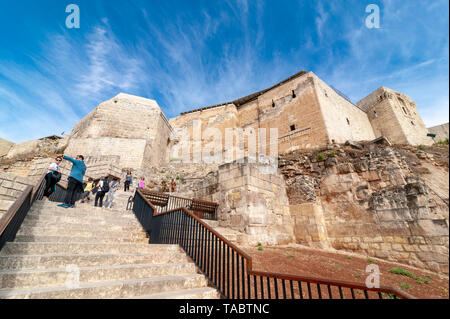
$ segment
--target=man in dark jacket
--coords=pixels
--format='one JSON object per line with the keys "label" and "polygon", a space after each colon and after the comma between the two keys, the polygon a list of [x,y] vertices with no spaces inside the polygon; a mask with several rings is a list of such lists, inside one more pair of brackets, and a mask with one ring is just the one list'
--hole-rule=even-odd
{"label": "man in dark jacket", "polygon": [[67,156],[63,156],[63,159],[70,161],[73,165],[68,179],[68,185],[65,199],[63,204],[57,206],[68,208],[69,207],[74,207],[77,194],[83,192],[83,178],[86,171],[86,166],[84,162],[84,158],[82,155],[78,155],[75,159]]}

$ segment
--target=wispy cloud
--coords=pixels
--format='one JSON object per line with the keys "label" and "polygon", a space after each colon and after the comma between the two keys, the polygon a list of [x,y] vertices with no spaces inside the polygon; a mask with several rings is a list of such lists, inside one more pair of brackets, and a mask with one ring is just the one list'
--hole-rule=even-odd
{"label": "wispy cloud", "polygon": [[41,54],[30,57],[36,67],[32,69],[11,61],[3,61],[0,65],[0,105],[2,109],[7,108],[9,112],[1,112],[0,123],[14,122],[20,124],[16,129],[2,130],[2,137],[17,142],[29,139],[39,138],[45,135],[59,134],[63,131],[70,132],[74,124],[101,101],[106,98],[110,98],[121,91],[137,90],[140,85],[140,81],[147,81],[146,73],[143,69],[144,63],[132,50],[121,43],[108,27],[107,21],[97,26],[81,40],[71,39],[64,31],[60,34],[49,35],[43,46]]}
{"label": "wispy cloud", "polygon": [[[82,22],[82,31],[73,34],[64,28],[51,32],[43,39],[39,48],[27,55],[28,63],[0,57],[0,136],[16,142],[71,130],[74,124],[101,102],[121,92],[139,95],[157,100],[167,117],[177,116],[182,111],[232,100],[265,88],[306,67],[357,101],[381,85],[387,86],[410,95],[418,104],[419,110],[427,125],[435,125],[439,119],[445,122],[448,112],[448,32],[440,31],[448,28],[448,4],[447,0],[413,2],[392,0],[381,1],[381,28],[368,30],[365,26],[365,7],[360,1],[338,2],[281,2],[274,7],[270,2],[244,0],[228,1],[191,11],[164,7],[149,8],[147,2],[132,1],[129,11],[116,14],[106,8],[101,9],[103,17],[88,25]],[[289,43],[281,43],[282,33],[288,34]],[[286,20],[284,29],[273,28]],[[274,12],[279,6],[280,13]]]}

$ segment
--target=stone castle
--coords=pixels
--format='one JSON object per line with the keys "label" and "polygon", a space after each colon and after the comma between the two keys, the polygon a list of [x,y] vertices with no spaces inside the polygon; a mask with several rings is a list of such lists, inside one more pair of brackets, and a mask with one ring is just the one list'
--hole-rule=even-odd
{"label": "stone castle", "polygon": [[[267,89],[233,101],[190,111],[168,121],[156,101],[121,93],[110,100],[103,102],[77,124],[70,135],[66,152],[70,154],[84,153],[91,156],[102,155],[116,155],[120,157],[119,166],[137,169],[153,165],[167,165],[171,159],[171,148],[176,141],[172,134],[174,129],[185,128],[193,137],[193,120],[201,120],[202,132],[210,128],[219,129],[225,139],[225,129],[240,129],[255,130],[259,128],[278,129],[278,152],[282,154],[297,150],[324,146],[335,143],[343,143],[348,140],[357,141],[368,141],[384,135],[392,144],[431,145],[433,140],[426,136],[428,132],[417,110],[417,106],[408,96],[384,87],[379,88],[355,105],[321,80],[314,73],[302,71]],[[209,142],[204,139],[203,144]]]}
{"label": "stone castle", "polygon": [[[132,168],[135,178],[145,175],[148,187],[158,191],[161,180],[177,179],[177,194],[219,202],[219,219],[214,225],[222,233],[240,244],[268,244],[273,245],[297,243],[319,248],[346,250],[406,263],[448,274],[448,162],[438,160],[421,149],[434,143],[417,110],[417,106],[410,97],[385,87],[377,89],[355,105],[342,94],[324,82],[312,72],[302,71],[269,88],[236,100],[183,113],[168,121],[156,101],[122,93],[100,104],[77,124],[69,136],[55,142],[54,148],[63,149],[66,155],[84,154],[87,158],[87,177],[114,172],[116,176]],[[183,143],[183,137],[176,134],[181,128],[191,136],[195,135],[195,121],[201,121],[201,132],[214,128],[225,139],[227,129],[242,129],[250,136],[262,128],[278,130],[277,146],[279,154],[278,171],[264,175],[258,168],[258,164],[235,161],[209,164],[190,164],[177,161],[172,151]],[[1,166],[4,171],[32,178],[41,175],[50,159],[36,158],[24,163],[14,163]],[[17,157],[31,148],[48,149],[51,145],[33,141],[10,146],[6,141],[0,143],[0,151],[5,159]],[[199,145],[189,145],[189,153],[192,158],[211,142],[204,138]],[[245,157],[248,151],[247,141],[243,146]]]}

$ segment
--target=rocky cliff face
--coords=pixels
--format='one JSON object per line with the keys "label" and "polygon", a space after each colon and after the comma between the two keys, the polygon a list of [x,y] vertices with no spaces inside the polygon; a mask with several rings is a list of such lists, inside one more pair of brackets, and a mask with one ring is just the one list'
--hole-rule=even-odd
{"label": "rocky cliff face", "polygon": [[302,152],[285,155],[280,160],[280,169],[285,177],[288,197],[294,221],[296,241],[313,246],[327,247],[365,253],[365,254],[422,267],[448,274],[448,148],[437,157],[418,148],[410,147],[395,147],[373,144],[363,146],[342,146],[336,145],[313,152]]}

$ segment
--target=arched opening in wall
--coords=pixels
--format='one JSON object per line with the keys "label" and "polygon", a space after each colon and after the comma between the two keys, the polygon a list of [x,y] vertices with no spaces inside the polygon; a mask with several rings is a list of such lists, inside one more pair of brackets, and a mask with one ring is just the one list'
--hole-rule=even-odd
{"label": "arched opening in wall", "polygon": [[346,118],[347,124],[350,125],[350,122],[348,118]]}
{"label": "arched opening in wall", "polygon": [[275,104],[273,100],[272,101],[272,106],[274,109],[275,105]]}
{"label": "arched opening in wall", "polygon": [[295,129],[295,125],[291,125],[290,128],[291,131],[295,131],[296,127]]}
{"label": "arched opening in wall", "polygon": [[167,145],[168,147],[171,141],[169,137],[167,140]]}
{"label": "arched opening in wall", "polygon": [[292,98],[296,98],[296,95],[294,90],[292,90]]}
{"label": "arched opening in wall", "polygon": [[402,109],[405,115],[406,114],[407,116],[407,112],[405,108],[403,106]]}
{"label": "arched opening in wall", "polygon": [[415,125],[413,121],[412,120],[411,123],[414,127]]}

